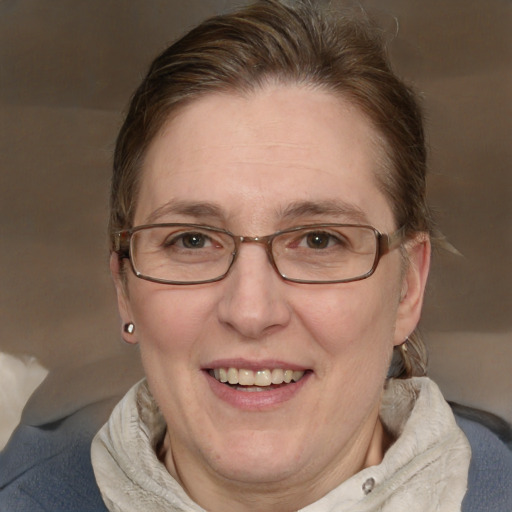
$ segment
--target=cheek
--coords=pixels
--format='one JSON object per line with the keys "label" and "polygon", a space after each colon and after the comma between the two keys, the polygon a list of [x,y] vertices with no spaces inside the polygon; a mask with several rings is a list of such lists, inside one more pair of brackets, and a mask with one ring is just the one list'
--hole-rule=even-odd
{"label": "cheek", "polygon": [[163,411],[168,411],[167,418],[199,415],[197,404],[191,397],[191,390],[198,388],[198,379],[204,379],[198,369],[201,352],[201,340],[208,336],[211,323],[211,301],[208,301],[208,295],[192,288],[175,288],[167,286],[161,288],[157,285],[140,280],[141,284],[137,283],[137,289],[134,287],[130,302],[137,331],[142,363],[151,391]]}
{"label": "cheek", "polygon": [[321,349],[333,357],[331,365],[340,361],[334,356],[344,356],[341,360],[349,366],[355,363],[371,358],[374,353],[376,358],[389,354],[393,346],[394,334],[397,313],[399,286],[370,279],[360,281],[322,289],[314,289],[303,297],[299,304],[294,308],[302,324],[315,338]]}
{"label": "cheek", "polygon": [[142,352],[150,350],[161,353],[190,351],[193,347],[192,341],[199,338],[202,332],[207,331],[210,320],[212,306],[207,294],[202,293],[197,287],[179,288],[158,285],[139,280],[132,291],[130,302]]}

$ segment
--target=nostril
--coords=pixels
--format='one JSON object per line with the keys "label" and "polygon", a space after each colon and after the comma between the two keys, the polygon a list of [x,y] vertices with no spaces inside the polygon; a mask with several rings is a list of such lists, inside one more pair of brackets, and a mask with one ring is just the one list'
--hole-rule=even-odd
{"label": "nostril", "polygon": [[290,319],[290,313],[288,304],[282,290],[268,279],[255,273],[239,278],[237,272],[233,275],[227,277],[217,306],[218,320],[223,324],[236,331],[243,339],[258,339],[287,325]]}

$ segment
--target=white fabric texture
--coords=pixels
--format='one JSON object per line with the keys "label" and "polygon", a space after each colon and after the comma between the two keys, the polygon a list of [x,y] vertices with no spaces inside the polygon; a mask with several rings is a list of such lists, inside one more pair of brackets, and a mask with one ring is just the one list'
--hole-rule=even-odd
{"label": "white fabric texture", "polygon": [[48,370],[39,364],[35,357],[18,357],[1,352],[0,353],[0,451],[4,448],[12,433],[19,423],[23,409],[27,401],[36,388],[38,387],[48,374]]}
{"label": "white fabric texture", "polygon": [[[388,449],[381,464],[362,470],[316,502],[303,508],[300,512],[438,512],[456,512],[461,510],[461,503],[466,490],[471,451],[468,441],[456,424],[454,417],[437,386],[427,378],[414,378],[405,380],[389,380],[384,393],[381,415],[383,423],[398,440]],[[193,502],[156,456],[155,448],[165,432],[165,424],[144,379],[131,389],[114,410],[109,420],[97,434],[92,445],[92,461],[97,481],[107,508],[112,512],[164,512],[201,512],[205,510]]]}

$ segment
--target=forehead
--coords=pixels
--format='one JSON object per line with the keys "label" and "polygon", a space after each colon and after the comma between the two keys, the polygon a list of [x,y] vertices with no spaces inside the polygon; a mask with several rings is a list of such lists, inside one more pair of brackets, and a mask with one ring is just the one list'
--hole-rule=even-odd
{"label": "forehead", "polygon": [[135,219],[136,224],[152,221],[169,221],[158,217],[158,212],[173,203],[209,203],[217,207],[227,218],[236,216],[269,221],[297,203],[341,203],[367,215],[369,223],[375,216],[390,215],[390,209],[380,191],[375,177],[382,156],[376,131],[359,110],[344,100],[324,91],[295,86],[269,86],[245,96],[233,94],[212,94],[195,101],[178,111],[155,138],[146,155]]}

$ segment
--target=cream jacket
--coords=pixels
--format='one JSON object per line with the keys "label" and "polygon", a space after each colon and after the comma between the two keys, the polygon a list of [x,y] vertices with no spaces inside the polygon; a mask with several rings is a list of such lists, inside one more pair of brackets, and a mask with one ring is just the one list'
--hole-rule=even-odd
{"label": "cream jacket", "polygon": [[[380,418],[397,440],[389,449],[379,465],[366,468],[349,479],[316,502],[303,508],[300,512],[456,512],[461,510],[461,503],[466,490],[471,451],[468,441],[456,424],[452,413],[436,385],[426,377],[404,380],[390,380],[386,385]],[[144,379],[131,389],[117,406],[108,421],[95,437],[92,446],[92,461],[98,485],[108,509],[112,512],[204,512],[203,508],[193,502],[156,456],[155,448],[165,432],[165,424]]]}

